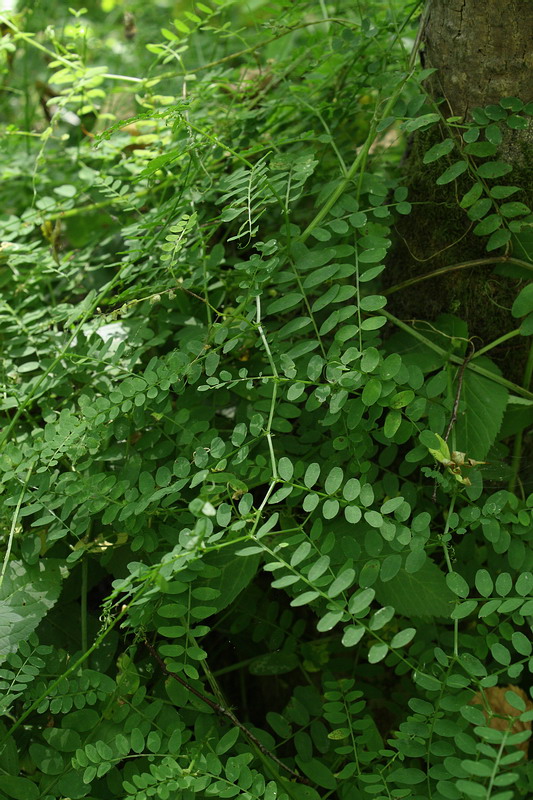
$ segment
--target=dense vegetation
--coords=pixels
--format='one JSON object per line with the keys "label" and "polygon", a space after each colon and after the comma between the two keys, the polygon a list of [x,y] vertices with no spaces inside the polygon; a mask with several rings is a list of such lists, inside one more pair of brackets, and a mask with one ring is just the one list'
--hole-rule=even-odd
{"label": "dense vegetation", "polygon": [[[526,357],[521,383],[509,379],[491,359],[497,345],[522,342],[533,332],[531,213],[498,149],[506,131],[530,126],[533,105],[513,96],[458,120],[426,94],[416,36],[423,3],[278,0],[134,3],[107,0],[72,9],[59,0],[39,0],[1,16],[0,285],[1,384],[0,487],[3,556],[0,577],[0,797],[22,800],[242,798],[246,800],[358,800],[510,800],[532,796],[533,774],[526,757],[533,710],[527,691],[532,662],[532,491],[527,468],[533,394],[530,387],[533,353]],[[449,185],[490,255],[514,269],[513,327],[482,343],[469,334],[468,319],[450,313],[431,319],[402,320],[387,310],[388,295],[417,291],[417,279],[391,285],[386,270],[395,248],[395,224],[420,200],[409,195],[404,179],[411,137],[429,131],[434,142],[423,158],[441,186]]]}

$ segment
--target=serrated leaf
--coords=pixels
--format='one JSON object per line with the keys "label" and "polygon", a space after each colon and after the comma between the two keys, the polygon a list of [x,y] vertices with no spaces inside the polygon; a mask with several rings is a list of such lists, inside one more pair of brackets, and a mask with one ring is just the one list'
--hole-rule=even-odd
{"label": "serrated leaf", "polygon": [[0,590],[0,664],[4,661],[8,654],[16,651],[20,642],[27,640],[45,615],[56,603],[60,595],[63,575],[60,570],[60,559],[46,558],[31,566],[15,560],[9,563]]}
{"label": "serrated leaf", "polygon": [[[487,378],[466,369],[463,378],[461,399],[465,407],[465,413],[459,414],[455,425],[457,449],[467,453],[468,457],[480,461],[484,460],[495,441],[501,426],[508,399],[508,390],[499,384]],[[499,376],[500,373],[493,363],[484,357],[476,358],[476,364],[485,368]]]}
{"label": "serrated leaf", "polygon": [[250,555],[246,557],[239,557],[235,551],[242,549],[237,545],[231,545],[226,548],[204,555],[204,562],[208,568],[211,567],[211,572],[216,572],[216,576],[203,580],[203,586],[218,591],[217,597],[208,603],[218,612],[229,606],[251,581],[257,572],[260,560],[260,555]]}
{"label": "serrated leaf", "polygon": [[448,617],[453,606],[454,596],[447,586],[444,574],[432,560],[426,559],[424,564],[416,573],[408,573],[405,568],[400,570],[396,577],[385,583],[379,582],[375,584],[376,596],[380,603],[393,606],[398,614],[408,617],[426,618],[435,617]]}

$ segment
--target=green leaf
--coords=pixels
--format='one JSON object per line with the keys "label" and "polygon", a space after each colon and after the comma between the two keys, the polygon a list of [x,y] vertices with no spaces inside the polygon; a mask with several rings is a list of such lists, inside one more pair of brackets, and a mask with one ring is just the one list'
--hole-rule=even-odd
{"label": "green leaf", "polygon": [[485,135],[487,140],[493,144],[500,145],[502,141],[503,136],[500,128],[497,124],[493,123],[485,127]]}
{"label": "green leaf", "polygon": [[396,497],[390,498],[384,502],[381,506],[380,510],[382,514],[388,514],[392,513],[401,507],[405,501],[403,496]]}
{"label": "green leaf", "polygon": [[267,653],[256,658],[251,662],[248,668],[252,675],[265,676],[279,675],[288,673],[298,667],[298,657],[293,653],[283,652],[273,652]]}
{"label": "green leaf", "polygon": [[520,191],[520,187],[515,186],[501,185],[497,185],[490,188],[489,192],[492,197],[496,199],[504,199],[519,191]]}
{"label": "green leaf", "polygon": [[468,208],[480,198],[483,191],[483,185],[477,181],[471,188],[463,197],[460,202],[460,206],[463,208]]}
{"label": "green leaf", "polygon": [[253,579],[259,567],[260,555],[251,555],[243,558],[236,555],[239,545],[231,545],[218,551],[207,554],[204,559],[207,569],[211,568],[217,575],[203,581],[204,587],[213,589],[218,592],[217,597],[209,601],[209,605],[213,607],[218,612],[229,606]]}
{"label": "green leaf", "polygon": [[374,589],[370,588],[366,588],[351,597],[349,603],[348,607],[351,614],[358,614],[369,607],[374,598],[376,593]]}
{"label": "green leaf", "polygon": [[520,574],[517,580],[515,585],[515,589],[518,595],[525,597],[533,591],[533,575],[531,572],[527,571]]}
{"label": "green leaf", "polygon": [[447,587],[445,575],[431,560],[427,559],[422,567],[414,574],[408,573],[404,568],[391,580],[385,583],[380,582],[376,583],[376,596],[380,603],[393,606],[398,614],[408,617],[422,618],[441,617],[448,617],[453,606],[454,596]]}
{"label": "green leaf", "polygon": [[498,178],[512,171],[512,166],[502,161],[493,161],[491,162],[487,162],[479,166],[476,171],[479,176],[484,179],[491,179]]}
{"label": "green leaf", "polygon": [[449,167],[438,177],[436,181],[437,185],[445,185],[451,182],[456,179],[468,169],[468,163],[465,161],[458,161],[453,164]]}
{"label": "green leaf", "polygon": [[350,502],[354,501],[359,495],[361,487],[358,479],[354,478],[350,478],[345,484],[343,488],[343,495],[344,499]]}
{"label": "green leaf", "polygon": [[436,113],[429,113],[419,117],[409,120],[403,123],[402,127],[408,132],[412,132],[421,128],[429,126],[439,121],[440,121],[440,116]]}
{"label": "green leaf", "polygon": [[324,501],[322,511],[324,518],[328,520],[334,519],[337,515],[339,511],[340,505],[338,500],[330,498]]}
{"label": "green leaf", "polygon": [[361,626],[355,626],[347,626],[344,630],[342,641],[343,646],[348,647],[356,646],[363,637],[365,632],[365,628]]}
{"label": "green leaf", "polygon": [[365,385],[361,398],[363,403],[367,406],[371,406],[375,404],[379,398],[381,394],[382,385],[380,379],[373,377]]}
{"label": "green leaf", "polygon": [[478,601],[474,600],[466,600],[465,602],[461,603],[454,608],[450,615],[452,619],[457,620],[463,619],[473,613],[476,609],[478,605]]}
{"label": "green leaf", "polygon": [[492,207],[493,204],[490,198],[485,197],[475,202],[471,207],[468,212],[468,218],[474,221],[478,220],[485,216]]}
{"label": "green leaf", "polygon": [[290,459],[286,457],[281,457],[278,462],[278,474],[281,479],[285,481],[291,481],[294,471],[294,467]]}
{"label": "green leaf", "polygon": [[425,154],[423,158],[423,163],[428,164],[433,162],[446,155],[452,151],[455,145],[453,139],[449,138],[442,142],[438,143],[432,147]]}
{"label": "green leaf", "polygon": [[470,155],[478,157],[486,157],[494,155],[497,151],[497,147],[493,144],[489,142],[477,142],[469,144],[465,147],[465,152]]}
{"label": "green leaf", "polygon": [[514,318],[519,318],[528,314],[533,310],[533,283],[528,284],[530,285],[525,286],[514,300],[511,311]]}
{"label": "green leaf", "polygon": [[496,577],[495,586],[496,591],[498,595],[504,597],[508,595],[512,589],[513,582],[511,576],[508,572],[502,572]]}
{"label": "green leaf", "polygon": [[517,201],[513,201],[511,202],[505,203],[500,206],[500,213],[504,216],[508,218],[512,218],[529,214],[531,210],[527,205],[521,202]]}
{"label": "green leaf", "polygon": [[45,615],[56,603],[60,595],[63,575],[60,568],[60,559],[44,558],[31,567],[20,561],[11,561],[8,566],[0,590],[0,664],[4,661],[9,653],[13,653],[18,649],[20,642],[26,641]]}
{"label": "green leaf", "polygon": [[[459,451],[466,452],[469,457],[479,461],[484,460],[496,439],[501,426],[508,398],[508,390],[494,381],[466,369],[463,378],[461,398],[465,408],[465,413],[459,414],[455,425],[456,439],[456,446]],[[493,363],[484,357],[476,358],[476,364],[498,375],[501,374]]]}
{"label": "green leaf", "polygon": [[295,567],[307,558],[312,549],[312,544],[308,541],[303,541],[297,548],[290,558],[290,566]]}
{"label": "green leaf", "polygon": [[479,593],[484,597],[489,597],[492,593],[494,586],[492,578],[489,572],[485,569],[481,569],[476,572],[475,581],[475,585]]}
{"label": "green leaf", "polygon": [[334,790],[337,784],[334,776],[330,769],[321,761],[316,759],[304,760],[298,755],[295,758],[297,764],[302,773],[308,777],[312,782],[325,789]]}
{"label": "green leaf", "polygon": [[469,593],[469,588],[468,584],[462,576],[455,572],[450,572],[446,577],[446,582],[449,589],[456,595],[463,598],[467,597]]}
{"label": "green leaf", "polygon": [[527,130],[528,126],[528,121],[525,117],[517,115],[511,115],[507,118],[506,123],[508,127],[514,130]]}
{"label": "green leaf", "polygon": [[390,622],[394,615],[395,610],[392,606],[387,606],[380,609],[373,614],[369,622],[369,628],[374,631],[379,630],[383,627]]}
{"label": "green leaf", "polygon": [[300,303],[303,298],[302,294],[298,292],[294,292],[292,293],[288,293],[282,297],[272,302],[268,307],[267,312],[270,314],[277,314],[283,311],[286,311],[293,308]]}
{"label": "green leaf", "polygon": [[368,656],[368,661],[372,664],[377,663],[385,658],[387,654],[388,650],[388,645],[385,643],[377,643],[372,645],[369,651]]}
{"label": "green leaf", "polygon": [[293,607],[298,607],[309,604],[313,601],[320,596],[319,592],[313,591],[308,591],[299,595],[292,600],[290,604]]}
{"label": "green leaf", "polygon": [[40,791],[37,784],[27,778],[8,775],[0,775],[0,791],[5,793],[7,796],[16,800],[37,800],[40,796]]}
{"label": "green leaf", "polygon": [[327,612],[318,622],[316,627],[319,632],[326,632],[332,630],[338,623],[341,619],[343,615],[343,611]]}
{"label": "green leaf", "polygon": [[510,241],[512,235],[510,231],[506,229],[500,229],[494,232],[493,232],[488,241],[486,247],[487,252],[491,252],[494,250],[504,246]]}
{"label": "green leaf", "polygon": [[393,439],[400,426],[402,420],[402,416],[400,410],[390,410],[387,414],[383,428],[383,432],[386,438]]}
{"label": "green leaf", "polygon": [[392,554],[387,556],[382,563],[379,577],[381,582],[385,582],[389,581],[396,576],[400,569],[402,564],[402,557],[398,554]]}
{"label": "green leaf", "polygon": [[416,634],[416,628],[407,628],[394,635],[390,643],[390,647],[393,649],[405,646],[411,642]]}
{"label": "green leaf", "polygon": [[304,483],[306,488],[310,489],[317,481],[320,475],[321,469],[319,463],[314,462],[309,464],[306,470],[304,477]]}
{"label": "green leaf", "polygon": [[491,234],[501,226],[503,221],[501,216],[498,214],[491,214],[476,225],[473,230],[473,234],[480,236]]}
{"label": "green leaf", "polygon": [[344,475],[343,470],[339,467],[333,467],[330,471],[325,481],[325,492],[329,495],[334,494],[340,487],[342,483]]}
{"label": "green leaf", "polygon": [[492,655],[497,662],[502,665],[507,666],[511,663],[511,656],[510,652],[507,647],[500,643],[495,643],[490,647]]}
{"label": "green leaf", "polygon": [[318,560],[314,562],[310,568],[307,576],[309,581],[313,583],[322,575],[326,572],[330,564],[330,559],[328,555],[323,555],[318,558]]}
{"label": "green leaf", "polygon": [[327,592],[328,596],[331,598],[335,597],[353,584],[355,577],[355,572],[351,567],[343,571],[331,584]]}
{"label": "green leaf", "polygon": [[511,640],[513,646],[516,651],[521,655],[526,656],[530,656],[533,650],[533,644],[529,638],[519,631],[515,631],[512,635]]}
{"label": "green leaf", "polygon": [[389,775],[389,781],[403,785],[416,785],[426,780],[426,775],[422,770],[414,768],[398,768]]}

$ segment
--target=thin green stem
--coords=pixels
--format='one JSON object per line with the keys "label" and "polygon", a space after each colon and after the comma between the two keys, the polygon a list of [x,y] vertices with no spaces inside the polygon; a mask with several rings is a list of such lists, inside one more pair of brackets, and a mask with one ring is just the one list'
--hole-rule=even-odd
{"label": "thin green stem", "polygon": [[81,567],[82,573],[80,605],[81,607],[81,645],[82,653],[86,652],[88,648],[87,627],[87,605],[88,583],[88,559],[86,554],[82,561]]}
{"label": "thin green stem", "polygon": [[[430,340],[411,326],[394,316],[384,309],[380,309],[380,315],[384,316],[396,326],[418,340],[430,349],[442,356],[444,360],[450,361],[456,364],[461,365],[464,359],[454,355]],[[517,394],[533,401],[533,392],[506,379],[497,374],[474,363],[471,358],[467,366],[468,370],[487,378]]]}
{"label": "thin green stem", "polygon": [[29,468],[21,491],[16,505],[11,524],[6,551],[0,575],[0,588],[3,582],[10,556],[16,528],[22,504],[30,478],[35,464],[31,464]]}
{"label": "thin green stem", "polygon": [[[450,524],[450,520],[454,511],[456,496],[455,493],[451,498],[446,519],[445,528],[441,538],[445,559],[448,571],[450,574],[454,571],[452,566],[447,544],[447,539],[449,535]],[[458,650],[459,644],[459,620],[454,618],[454,640],[453,647],[454,657],[458,658],[459,654]]]}
{"label": "thin green stem", "polygon": [[477,351],[472,357],[472,359],[475,359],[482,355],[483,355],[501,344],[517,336],[521,335],[520,329],[516,329],[501,336],[489,343],[484,347]]}
{"label": "thin green stem", "polygon": [[[519,474],[523,443],[523,430],[520,430],[515,436],[513,445],[512,462],[512,469],[508,487],[510,492],[514,493],[516,484],[519,478]],[[530,346],[528,357],[524,371],[523,380],[523,385],[524,389],[529,390],[533,374],[533,342]]]}
{"label": "thin green stem", "polygon": [[377,105],[367,138],[345,176],[340,182],[300,236],[298,241],[305,242],[314,230],[323,221],[337,201],[346,191],[349,185],[357,174],[360,168],[366,161],[367,156],[371,146],[375,139],[379,122],[388,116],[412,73],[408,73],[400,82],[396,90],[387,102],[381,114],[378,114],[379,100]]}
{"label": "thin green stem", "polygon": [[4,734],[0,739],[0,747],[8,739],[43,702],[63,680],[74,672],[89,658],[92,653],[98,649],[104,640],[109,634],[126,615],[130,608],[147,590],[150,582],[146,581],[140,588],[127,605],[124,605],[119,613],[101,632],[94,641],[93,645],[89,648],[59,676],[49,685],[47,686],[41,694],[22,714],[19,718]]}
{"label": "thin green stem", "polygon": [[508,256],[496,256],[487,258],[477,259],[465,262],[461,262],[443,267],[423,275],[414,277],[382,291],[385,296],[388,296],[409,287],[425,281],[451,272],[466,269],[470,269],[479,266],[486,266],[501,263],[507,263],[519,266],[529,271],[533,272],[533,264],[526,261]]}

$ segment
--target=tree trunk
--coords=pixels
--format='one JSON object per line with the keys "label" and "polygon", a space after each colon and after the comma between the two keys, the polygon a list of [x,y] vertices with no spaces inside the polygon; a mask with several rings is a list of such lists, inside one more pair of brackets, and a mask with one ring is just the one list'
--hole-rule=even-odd
{"label": "tree trunk", "polygon": [[[494,259],[506,255],[503,249],[486,253],[487,238],[472,234],[475,224],[458,203],[474,182],[466,173],[451,183],[438,187],[435,181],[448,165],[460,158],[457,151],[433,164],[424,165],[423,158],[429,147],[449,136],[450,132],[442,127],[415,135],[405,166],[409,198],[414,204],[412,213],[397,225],[398,243],[387,275],[391,285],[450,266],[481,259],[484,265],[450,270],[439,278],[432,278],[391,295],[389,309],[401,318],[434,319],[440,312],[451,312],[467,321],[477,349],[518,326],[509,311],[520,284],[508,276],[494,274]],[[527,103],[533,99],[533,1],[527,0],[431,0],[421,34],[421,50],[424,66],[438,70],[428,79],[427,87],[445,118],[452,116],[470,122],[473,108],[498,103],[503,97],[517,97]],[[502,123],[503,140],[495,157],[513,165],[513,172],[496,182],[520,186],[522,190],[511,198],[527,203],[533,195],[533,127],[529,116],[529,127],[524,130],[513,130]],[[509,378],[521,383],[523,370],[524,337],[516,337],[512,359],[509,351],[491,352]]]}
{"label": "tree trunk", "polygon": [[533,2],[529,0],[432,0],[423,35],[424,46],[427,65],[438,69],[433,82],[433,93],[446,98],[451,114],[466,118],[471,108],[498,102],[502,97],[515,96],[527,101],[531,100],[533,69]]}

